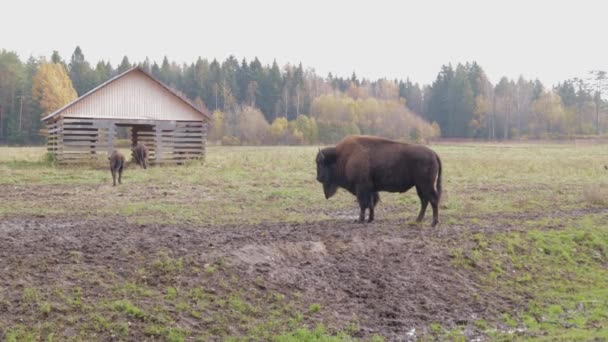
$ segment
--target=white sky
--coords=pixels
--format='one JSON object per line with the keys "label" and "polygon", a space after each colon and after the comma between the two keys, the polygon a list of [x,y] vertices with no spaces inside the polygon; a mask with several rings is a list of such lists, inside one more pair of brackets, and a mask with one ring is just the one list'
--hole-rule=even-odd
{"label": "white sky", "polygon": [[348,77],[354,70],[358,76],[374,79],[382,77],[409,79],[423,83],[432,83],[442,64],[476,60],[495,84],[502,75],[516,79],[521,73],[527,78],[538,78],[547,86],[575,76],[584,77],[589,70],[608,69],[608,49],[606,15],[608,2],[587,0],[567,1],[514,0],[394,1],[383,0],[363,1],[310,0],[306,1],[266,0],[167,1],[163,2],[116,0],[93,1],[43,0],[5,0],[0,5],[0,48],[15,51],[25,60],[29,55],[49,57],[56,49],[68,61],[76,45],[80,45],[87,60],[94,64],[100,59],[106,59],[116,66],[125,54],[134,62],[141,61],[147,56],[160,62],[164,55],[178,62],[193,62],[198,57],[222,60],[233,53],[240,61],[244,56],[249,61],[256,55],[266,65],[275,58],[280,65],[302,62],[305,67],[313,67],[321,77],[329,72]]}

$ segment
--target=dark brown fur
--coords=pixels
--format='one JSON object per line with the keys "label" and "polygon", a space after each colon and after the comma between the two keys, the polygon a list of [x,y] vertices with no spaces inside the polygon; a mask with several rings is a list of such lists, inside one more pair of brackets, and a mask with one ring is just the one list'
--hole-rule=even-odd
{"label": "dark brown fur", "polygon": [[113,181],[113,186],[116,186],[116,178],[118,174],[118,183],[121,184],[121,179],[123,170],[125,166],[125,157],[119,152],[115,150],[111,154],[108,158],[110,165],[110,170],[112,175]]}
{"label": "dark brown fur", "polygon": [[431,204],[433,211],[433,227],[438,224],[438,206],[441,194],[441,162],[439,156],[433,151],[425,146],[403,143],[373,136],[347,136],[334,147],[325,148],[319,151],[316,158],[317,168],[317,180],[322,183],[325,195],[327,199],[334,195],[340,186],[356,196],[360,207],[359,222],[363,222],[365,217],[365,210],[369,208],[369,222],[374,221],[374,209],[379,200],[378,192],[382,191],[393,192],[406,192],[414,186],[421,201],[421,208],[416,222],[421,222],[424,217],[427,206]]}
{"label": "dark brown fur", "polygon": [[137,143],[137,145],[132,148],[132,160],[135,160],[136,163],[145,169],[147,169],[147,165],[148,151],[147,147],[143,144],[141,143]]}

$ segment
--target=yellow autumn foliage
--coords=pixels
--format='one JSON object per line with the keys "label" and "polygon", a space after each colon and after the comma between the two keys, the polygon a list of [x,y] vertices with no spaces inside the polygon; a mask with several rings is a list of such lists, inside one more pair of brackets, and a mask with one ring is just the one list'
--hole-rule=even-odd
{"label": "yellow autumn foliage", "polygon": [[43,116],[51,113],[64,106],[77,98],[77,94],[65,69],[61,64],[51,63],[42,63],[33,79],[32,92],[32,96],[39,104],[43,111]]}

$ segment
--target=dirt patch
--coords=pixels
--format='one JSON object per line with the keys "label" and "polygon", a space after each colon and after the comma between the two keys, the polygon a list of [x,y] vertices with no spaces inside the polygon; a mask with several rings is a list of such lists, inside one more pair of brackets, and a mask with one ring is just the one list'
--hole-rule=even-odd
{"label": "dirt patch", "polygon": [[[482,289],[471,274],[453,267],[449,249],[457,244],[462,227],[442,227],[438,229],[407,225],[400,221],[380,221],[365,225],[341,221],[328,221],[300,224],[269,223],[252,226],[206,226],[134,225],[121,218],[112,217],[85,221],[70,219],[19,218],[5,219],[0,222],[0,241],[4,242],[0,254],[0,284],[9,309],[0,311],[0,321],[9,325],[24,319],[25,311],[20,307],[24,287],[53,288],[66,288],[80,281],[72,276],[79,271],[85,274],[112,274],[120,280],[131,279],[146,262],[155,258],[159,251],[169,251],[172,257],[196,261],[201,267],[213,260],[224,259],[230,266],[230,276],[237,276],[243,284],[263,283],[262,290],[288,294],[299,293],[302,308],[314,303],[321,304],[321,313],[314,321],[338,328],[353,322],[359,323],[361,337],[379,333],[395,341],[416,329],[420,333],[433,321],[448,326],[459,324],[471,325],[476,319],[493,317],[497,314],[512,309],[508,302]],[[101,277],[98,281],[82,285],[84,295],[93,298],[104,297],[104,283],[118,281]],[[185,284],[195,284],[202,275],[194,273],[183,276],[180,281]],[[195,331],[205,327],[192,323],[189,328]],[[153,287],[156,280],[149,280]]]}
{"label": "dirt patch", "polygon": [[330,221],[325,222],[280,227],[271,225],[251,228],[254,232],[276,231],[279,236],[266,242],[260,241],[256,244],[248,244],[236,251],[236,261],[244,265],[247,272],[264,276],[274,287],[302,291],[307,303],[319,303],[327,309],[325,320],[340,325],[353,320],[360,324],[362,335],[379,333],[393,340],[404,336],[413,329],[423,331],[432,321],[448,326],[458,324],[472,324],[476,319],[492,317],[511,308],[509,303],[492,293],[483,292],[471,274],[453,267],[449,250],[450,246],[456,244],[456,235],[442,234],[443,240],[438,240],[437,230],[417,227],[401,227],[398,222],[379,221],[371,226]]}

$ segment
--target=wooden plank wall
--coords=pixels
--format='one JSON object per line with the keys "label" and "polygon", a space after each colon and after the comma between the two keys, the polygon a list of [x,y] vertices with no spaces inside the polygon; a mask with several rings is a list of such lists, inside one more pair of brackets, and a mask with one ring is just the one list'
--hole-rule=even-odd
{"label": "wooden plank wall", "polygon": [[57,160],[61,163],[75,163],[96,161],[106,159],[113,148],[113,144],[115,132],[114,124],[105,120],[83,119],[75,119],[67,118],[61,120],[62,126],[61,147],[60,151],[57,155]]}
{"label": "wooden plank wall", "polygon": [[150,159],[152,163],[159,164],[182,164],[186,161],[194,159],[204,159],[205,155],[206,139],[207,128],[205,123],[201,122],[177,122],[173,125],[157,125],[153,136],[156,149],[154,159]]}
{"label": "wooden plank wall", "polygon": [[[114,144],[116,137],[116,122],[112,120],[104,120],[69,118],[64,118],[55,123],[47,124],[48,141],[47,146],[48,151],[54,153],[59,163],[76,163],[100,161],[106,161],[107,156],[115,149]],[[193,159],[204,159],[206,147],[207,124],[199,121],[183,122],[157,122],[146,122],[149,128],[143,127],[141,122],[133,126],[132,133],[132,143],[140,142],[146,145],[149,151],[149,163],[154,164],[180,164]],[[129,124],[125,122],[120,123],[124,126]],[[128,160],[131,156],[126,156]]]}
{"label": "wooden plank wall", "polygon": [[57,122],[47,123],[46,126],[46,131],[45,133],[47,137],[47,151],[52,154],[56,157],[61,153],[61,149],[62,143],[61,145],[62,138],[61,127],[62,129],[61,121],[55,121]]}

